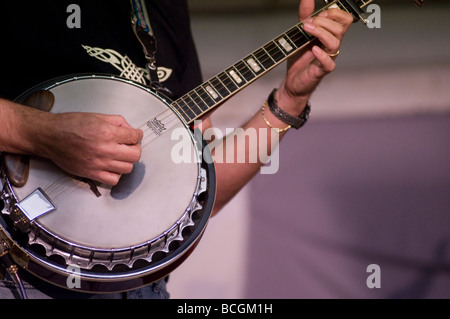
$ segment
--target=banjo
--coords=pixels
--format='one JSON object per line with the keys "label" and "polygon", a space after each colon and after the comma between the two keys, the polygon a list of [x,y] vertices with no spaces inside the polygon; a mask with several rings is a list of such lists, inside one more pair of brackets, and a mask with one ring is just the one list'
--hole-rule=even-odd
{"label": "banjo", "polygon": [[[315,40],[303,30],[301,22],[225,70],[174,101],[154,89],[120,77],[101,74],[81,74],[54,79],[34,87],[20,96],[16,102],[56,113],[67,112],[88,112],[120,114],[134,127],[143,129],[142,156],[131,173],[122,177],[117,185],[112,187],[67,174],[46,159],[2,153],[1,190],[0,196],[3,208],[0,217],[0,257],[9,256],[11,261],[7,271],[16,276],[19,267],[54,285],[83,292],[102,293],[125,291],[144,286],[163,278],[183,262],[197,245],[208,223],[214,202],[215,192],[215,175],[211,157],[202,136],[190,127],[197,120],[257,79]],[[334,5],[353,14],[356,20],[367,22],[363,8],[373,1],[357,0],[328,1],[314,16]],[[183,132],[193,158],[190,162],[174,162],[172,152],[176,142],[170,137],[177,132]],[[415,0],[418,5],[424,1]]]}

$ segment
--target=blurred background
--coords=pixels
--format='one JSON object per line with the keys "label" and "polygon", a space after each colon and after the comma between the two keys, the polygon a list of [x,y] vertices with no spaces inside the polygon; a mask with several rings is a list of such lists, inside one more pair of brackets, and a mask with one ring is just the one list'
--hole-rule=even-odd
{"label": "blurred background", "polygon": [[[412,0],[380,0],[373,2],[381,7],[381,28],[369,29],[360,23],[354,24],[344,40],[335,71],[324,80],[312,98],[312,115],[307,125],[299,131],[290,130],[279,147],[280,167],[276,175],[257,175],[220,214],[212,219],[201,242],[190,258],[171,275],[168,287],[173,298],[450,298],[450,40],[450,1],[428,0],[423,8],[416,7]],[[297,23],[298,0],[190,0],[193,32],[196,39],[205,80],[215,75]],[[270,92],[283,79],[285,68],[283,64],[234,97],[213,114],[214,125],[224,130],[242,125],[242,112],[248,118],[258,110]],[[380,267],[380,288],[369,289],[365,281],[371,274],[366,268],[373,263]]]}

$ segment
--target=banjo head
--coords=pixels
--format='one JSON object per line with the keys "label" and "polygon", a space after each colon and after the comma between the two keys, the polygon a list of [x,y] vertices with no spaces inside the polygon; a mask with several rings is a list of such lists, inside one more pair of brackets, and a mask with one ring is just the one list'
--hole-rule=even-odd
{"label": "banjo head", "polygon": [[[122,176],[118,184],[113,187],[90,182],[67,174],[46,159],[30,158],[30,172],[27,183],[22,187],[8,187],[7,191],[14,200],[8,204],[2,215],[6,216],[26,197],[38,188],[57,208],[30,221],[26,240],[19,240],[18,245],[31,257],[27,268],[40,277],[52,270],[52,277],[60,277],[55,284],[66,287],[65,279],[72,274],[72,267],[78,268],[86,291],[117,291],[117,283],[124,290],[154,281],[166,275],[189,254],[201,236],[210,216],[214,195],[214,173],[212,165],[197,160],[203,156],[203,143],[187,126],[170,106],[169,101],[139,84],[120,78],[101,75],[81,75],[47,82],[21,96],[19,102],[35,91],[44,89],[53,93],[55,102],[51,112],[86,112],[122,115],[132,127],[144,129],[141,160],[134,165],[133,173]],[[15,230],[8,229],[14,239]]]}

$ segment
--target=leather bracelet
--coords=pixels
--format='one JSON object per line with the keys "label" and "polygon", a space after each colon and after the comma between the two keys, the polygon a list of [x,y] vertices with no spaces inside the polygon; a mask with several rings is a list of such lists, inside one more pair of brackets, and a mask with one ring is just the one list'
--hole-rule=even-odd
{"label": "leather bracelet", "polygon": [[266,125],[272,129],[273,129],[278,133],[280,133],[288,131],[291,127],[291,125],[286,126],[288,127],[283,128],[279,128],[273,127],[266,117],[265,114],[265,107],[268,106],[268,102],[267,101],[263,104],[262,109],[262,115],[264,122],[265,120]]}
{"label": "leather bracelet", "polygon": [[275,98],[275,94],[277,90],[275,88],[269,96],[267,101],[270,111],[279,119],[293,128],[298,129],[300,128],[308,121],[311,110],[311,106],[309,100],[306,106],[302,113],[297,117],[291,115],[279,108],[277,102]]}

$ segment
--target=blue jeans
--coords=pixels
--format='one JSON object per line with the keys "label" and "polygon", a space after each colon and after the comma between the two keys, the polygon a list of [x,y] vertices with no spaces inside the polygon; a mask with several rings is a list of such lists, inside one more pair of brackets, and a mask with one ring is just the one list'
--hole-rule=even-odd
{"label": "blue jeans", "polygon": [[[170,296],[166,288],[167,279],[163,279],[144,287],[130,291],[121,293],[95,294],[82,293],[61,288],[47,283],[38,279],[32,279],[33,285],[25,279],[22,279],[25,290],[29,299],[168,299]],[[5,279],[0,281],[0,299],[20,299],[20,294],[17,285],[6,275]]]}

